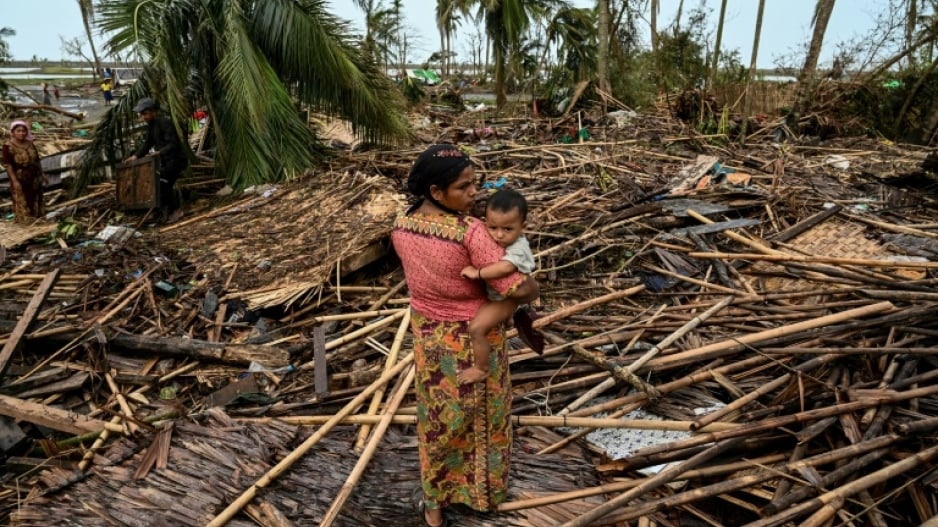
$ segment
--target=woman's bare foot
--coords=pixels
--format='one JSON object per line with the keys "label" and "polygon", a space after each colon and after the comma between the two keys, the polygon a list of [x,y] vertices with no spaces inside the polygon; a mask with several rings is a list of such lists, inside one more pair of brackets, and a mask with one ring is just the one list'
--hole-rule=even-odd
{"label": "woman's bare foot", "polygon": [[460,372],[457,376],[457,380],[460,385],[470,384],[483,381],[488,376],[488,372],[480,369],[474,366],[473,366]]}
{"label": "woman's bare foot", "polygon": [[431,527],[439,527],[443,525],[442,509],[438,508],[434,509],[429,508],[425,508],[424,513],[424,519],[426,524]]}

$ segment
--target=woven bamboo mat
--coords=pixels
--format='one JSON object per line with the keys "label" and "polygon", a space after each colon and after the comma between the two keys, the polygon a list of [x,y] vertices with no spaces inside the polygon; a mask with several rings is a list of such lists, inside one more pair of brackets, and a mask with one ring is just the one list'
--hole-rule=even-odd
{"label": "woven bamboo mat", "polygon": [[[161,450],[153,436],[122,440],[97,457],[89,474],[53,467],[40,475],[42,491],[25,498],[9,524],[16,527],[147,525],[162,526],[202,526],[314,431],[273,421],[265,424],[244,424],[233,422],[218,410],[202,423],[178,421],[164,450],[166,467],[155,466],[144,477],[138,477],[138,468]],[[410,428],[390,428],[336,521],[335,527],[412,527],[419,524],[411,497],[419,482],[419,462],[415,437],[408,434]],[[359,458],[352,450],[357,428],[340,425],[274,482],[259,492],[254,504],[279,512],[296,526],[318,525]],[[516,436],[512,459],[509,500],[521,500],[598,485],[596,470],[580,447],[569,445],[556,453],[540,455],[533,453],[561,438],[549,430],[531,426],[526,434]],[[555,527],[588,511],[604,501],[598,496],[499,514],[485,514],[455,507],[448,513],[457,525],[465,527]],[[228,524],[233,527],[255,526],[243,512]]]}
{"label": "woven bamboo mat", "polygon": [[0,245],[8,249],[15,248],[28,242],[33,239],[49,235],[56,227],[56,223],[50,223],[19,224],[11,222],[0,222]]}
{"label": "woven bamboo mat", "polygon": [[[844,258],[857,258],[881,260],[888,260],[896,255],[877,240],[867,238],[865,225],[830,221],[822,223],[794,238],[785,245],[797,249],[798,253],[805,255]],[[814,282],[805,279],[770,276],[763,279],[763,287],[768,291],[802,291],[814,287]],[[784,272],[784,266],[770,262],[759,262],[752,266],[754,270],[764,272]],[[889,271],[911,279],[920,278],[921,272],[916,270],[893,269]],[[788,249],[784,252],[794,252]]]}

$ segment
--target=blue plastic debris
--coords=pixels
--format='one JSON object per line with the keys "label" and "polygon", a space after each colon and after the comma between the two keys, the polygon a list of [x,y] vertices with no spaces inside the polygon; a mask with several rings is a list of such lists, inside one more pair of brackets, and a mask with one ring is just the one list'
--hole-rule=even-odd
{"label": "blue plastic debris", "polygon": [[501,176],[498,180],[494,181],[487,181],[482,185],[481,189],[499,189],[503,187],[507,182],[507,178]]}

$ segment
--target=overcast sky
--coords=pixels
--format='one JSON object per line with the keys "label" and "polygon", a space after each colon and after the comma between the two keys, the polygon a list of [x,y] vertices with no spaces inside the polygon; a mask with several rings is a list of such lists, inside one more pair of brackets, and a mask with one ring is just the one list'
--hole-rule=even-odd
{"label": "overcast sky", "polygon": [[[63,59],[59,35],[66,38],[85,37],[77,0],[0,0],[0,25],[14,29],[17,35],[8,39],[14,59],[28,60],[34,56],[54,60]],[[815,0],[767,0],[760,49],[759,66],[765,68],[775,66],[775,56],[786,54],[810,37],[810,26]],[[882,8],[883,0],[842,0],[836,3],[828,30],[822,62],[830,60],[836,43],[861,35],[872,27],[875,13]],[[413,41],[414,51],[410,57],[412,62],[424,61],[437,47],[439,39],[435,24],[435,2],[431,0],[403,0],[405,20]],[[757,0],[729,0],[724,35],[724,48],[740,50],[743,63],[749,64]],[[335,14],[362,26],[362,14],[350,0],[336,0],[329,3]],[[669,23],[675,16],[678,0],[661,0],[660,25]],[[465,61],[469,58],[467,40],[463,37],[453,48]],[[710,19],[715,26],[719,8],[719,0],[704,0],[704,4],[712,11]],[[594,5],[596,0],[573,0],[573,4],[583,7]],[[685,0],[685,13],[699,2]],[[465,33],[474,32],[469,26],[463,24],[461,31]]]}

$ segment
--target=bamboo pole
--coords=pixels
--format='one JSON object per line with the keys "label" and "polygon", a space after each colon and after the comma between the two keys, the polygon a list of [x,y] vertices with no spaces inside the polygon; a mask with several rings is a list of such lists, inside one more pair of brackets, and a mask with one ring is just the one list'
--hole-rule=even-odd
{"label": "bamboo pole", "polygon": [[[572,427],[652,430],[669,431],[689,431],[692,421],[597,418],[590,418],[566,416],[515,416],[511,417],[512,423],[517,426]],[[274,419],[293,425],[317,425],[328,424],[336,416],[323,415],[319,416],[286,416],[274,418],[241,418],[236,420],[247,422],[267,422]],[[381,416],[362,414],[350,415],[346,414],[338,421],[343,424],[374,424],[380,422]],[[391,420],[393,424],[416,424],[416,415],[409,413],[396,413]],[[714,432],[730,431],[746,425],[733,423],[714,423],[707,428]],[[699,432],[708,432],[704,428]]]}
{"label": "bamboo pole", "polygon": [[[763,254],[778,254],[778,251],[768,246],[741,235],[731,230],[724,230],[723,234],[736,241],[752,248]],[[689,216],[705,224],[711,224],[715,222],[691,209],[687,209],[686,211]]]}
{"label": "bamboo pole", "polygon": [[670,483],[682,474],[703,464],[723,453],[736,447],[743,442],[743,438],[736,437],[716,444],[695,455],[682,463],[667,468],[633,488],[595,508],[575,519],[565,523],[560,527],[587,527],[611,512],[627,504],[637,498],[645,494]]}
{"label": "bamboo pole", "polygon": [[[812,500],[787,509],[773,516],[750,523],[748,527],[770,527],[782,524],[808,513],[821,509],[807,520],[815,525],[822,519],[830,519],[837,509],[835,501],[845,499],[859,492],[885,482],[894,477],[920,466],[924,466],[934,457],[938,454],[938,445],[926,450],[915,453],[896,463],[887,466],[877,471],[852,481],[842,486],[827,492]],[[821,507],[832,505],[826,510]]]}
{"label": "bamboo pole", "polygon": [[[733,302],[734,296],[728,296],[701,314],[693,318],[653,347],[626,368],[627,373],[633,374],[663,350],[694,329],[709,318]],[[610,377],[578,398],[561,411],[558,415],[565,415],[581,407],[586,402],[615,385],[616,381],[614,377]]]}
{"label": "bamboo pole", "polygon": [[[749,393],[741,397],[719,409],[695,420],[692,429],[697,430],[702,426],[715,422],[720,418],[740,408],[762,396],[789,382],[792,377],[792,373],[786,373],[780,377],[763,385]],[[829,354],[806,361],[791,369],[796,373],[806,372],[814,369],[822,365],[837,359],[839,355],[833,354]]]}
{"label": "bamboo pole", "polygon": [[852,476],[888,454],[888,449],[883,448],[871,451],[863,455],[856,457],[849,462],[838,467],[819,478],[813,485],[800,487],[783,495],[766,505],[762,510],[767,514],[775,514],[788,508],[816,494],[819,489],[829,488]]}
{"label": "bamboo pole", "polygon": [[127,417],[125,420],[125,424],[131,435],[132,434],[136,434],[139,430],[139,426],[131,419],[134,417],[134,413],[123,394],[120,390],[113,378],[110,372],[105,372],[104,376],[109,388],[114,395],[123,413]]}
{"label": "bamboo pole", "polygon": [[[769,357],[759,355],[716,368],[708,368],[677,379],[673,381],[657,386],[660,393],[665,394],[699,383],[711,380],[718,374],[725,374],[751,367],[756,367],[770,361]],[[580,416],[593,415],[600,412],[621,408],[622,405],[643,402],[649,398],[645,392],[636,392],[631,394],[573,412],[572,416]]]}
{"label": "bamboo pole", "polygon": [[375,330],[383,327],[389,325],[396,320],[404,317],[409,311],[409,309],[401,309],[386,318],[379,320],[363,327],[334,340],[327,342],[325,346],[325,350],[330,350],[352,341]]}
{"label": "bamboo pole", "polygon": [[383,414],[375,429],[371,439],[353,469],[348,478],[322,520],[319,527],[330,527],[333,523],[341,510],[377,449],[394,415],[408,391],[415,378],[416,369],[412,366],[398,386],[392,398],[386,406]]}
{"label": "bamboo pole", "polygon": [[827,417],[836,416],[862,410],[882,404],[918,398],[938,393],[938,385],[900,392],[883,393],[881,397],[871,397],[847,403],[838,404],[807,411],[775,417],[742,425],[725,431],[698,435],[687,439],[675,441],[667,444],[643,448],[633,453],[633,457],[653,455],[658,453],[694,447],[733,437],[748,436],[801,422],[808,422]]}
{"label": "bamboo pole", "polygon": [[938,268],[938,262],[928,262],[900,261],[834,257],[797,255],[793,254],[766,254],[744,253],[706,252],[690,252],[689,257],[705,259],[728,259],[762,261],[815,263],[841,265],[851,265],[863,267],[932,269]]}
{"label": "bamboo pole", "polygon": [[[679,507],[704,499],[729,493],[751,487],[779,477],[781,475],[787,476],[798,471],[810,470],[814,467],[860,456],[865,457],[876,453],[880,458],[888,452],[888,446],[898,440],[897,436],[884,436],[873,441],[851,445],[802,460],[786,463],[779,466],[761,470],[756,473],[743,475],[732,479],[711,484],[636,505],[615,518],[619,521],[627,521],[643,515]],[[765,467],[764,462],[757,465]]]}
{"label": "bamboo pole", "polygon": [[400,373],[413,362],[414,357],[411,353],[369,386],[328,420],[312,435],[247,489],[217,516],[208,523],[206,527],[221,527],[229,521],[247,504],[253,499],[259,489],[267,486],[288,469],[313,447],[334,427],[363,403],[366,399]]}
{"label": "bamboo pole", "polygon": [[642,367],[656,356],[663,350],[694,329],[709,318],[733,302],[734,296],[728,296],[706,311],[690,320],[680,328],[657,344],[629,366],[628,369],[631,373],[635,373]]}
{"label": "bamboo pole", "polygon": [[823,327],[873,314],[895,309],[891,302],[881,302],[874,304],[784,326],[725,340],[701,347],[657,358],[649,362],[648,366],[656,371],[660,371],[678,367],[704,360],[709,360],[735,352],[747,346],[775,338],[796,334],[803,331]]}
{"label": "bamboo pole", "polygon": [[593,307],[633,296],[645,290],[644,285],[638,285],[625,290],[612,292],[602,296],[589,299],[547,314],[535,320],[532,324],[534,328],[542,328],[552,323],[584,311]]}
{"label": "bamboo pole", "polygon": [[[400,349],[410,324],[411,316],[410,310],[409,309],[403,318],[396,334],[385,363],[385,373],[392,365],[396,363],[398,358]],[[382,387],[375,393],[369,406],[366,412],[367,415],[375,415],[377,412],[384,394],[384,388]],[[370,431],[371,425],[365,424],[360,428],[355,447],[355,451],[360,451],[364,444]]]}
{"label": "bamboo pole", "polygon": [[299,327],[320,324],[331,321],[344,321],[378,317],[383,317],[389,315],[395,315],[403,311],[408,310],[408,308],[397,308],[395,309],[386,309],[328,315],[308,318],[294,324],[293,327]]}
{"label": "bamboo pole", "polygon": [[[624,491],[635,487],[640,483],[641,479],[631,479],[624,481],[617,481],[600,485],[533,498],[502,503],[497,508],[497,512],[507,512],[545,506],[605,494]],[[718,476],[779,462],[785,459],[785,454],[772,454],[759,458],[699,469],[689,470],[673,481],[680,481]]]}

